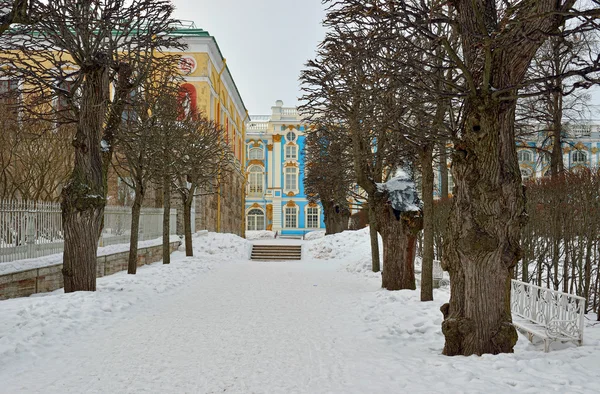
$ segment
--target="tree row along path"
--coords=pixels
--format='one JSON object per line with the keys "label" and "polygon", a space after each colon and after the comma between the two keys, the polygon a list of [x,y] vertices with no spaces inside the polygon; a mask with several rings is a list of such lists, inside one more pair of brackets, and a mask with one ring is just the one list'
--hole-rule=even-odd
{"label": "tree row along path", "polygon": [[[93,320],[93,327],[79,327],[74,323],[57,336],[36,339],[36,345],[24,348],[20,357],[18,349],[0,365],[0,393],[330,393],[409,392],[480,392],[535,391],[541,388],[566,392],[587,392],[598,383],[593,366],[598,365],[597,346],[564,349],[546,354],[521,339],[517,348],[522,355],[449,358],[440,354],[443,344],[439,306],[447,300],[447,291],[436,291],[436,302],[418,303],[418,292],[380,290],[380,280],[375,276],[351,274],[345,268],[345,262],[306,259],[300,262],[253,262],[237,257],[199,269],[189,267],[206,265],[206,257],[189,259],[176,255],[171,267],[158,265],[142,268],[135,279],[126,275],[102,278],[110,283],[110,293],[127,292],[123,280],[145,281],[145,276],[158,275],[167,283],[172,275],[186,276],[169,290],[162,289],[156,280],[151,294],[119,312],[114,304],[100,304],[101,309],[112,310],[105,318]],[[14,301],[12,305],[23,307],[18,303],[52,302],[53,297],[69,297],[85,307],[88,298],[101,296],[107,287],[101,281],[98,293],[60,294]],[[52,325],[57,314],[67,319],[74,313],[87,313],[73,304],[49,314],[47,320]],[[34,309],[22,307],[30,314]]]}

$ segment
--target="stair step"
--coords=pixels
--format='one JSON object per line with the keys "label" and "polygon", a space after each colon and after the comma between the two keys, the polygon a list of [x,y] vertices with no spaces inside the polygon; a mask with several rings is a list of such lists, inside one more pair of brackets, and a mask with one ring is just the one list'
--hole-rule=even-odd
{"label": "stair step", "polygon": [[259,244],[257,245],[253,245],[251,256],[251,260],[268,261],[281,261],[302,260],[302,245],[269,245]]}

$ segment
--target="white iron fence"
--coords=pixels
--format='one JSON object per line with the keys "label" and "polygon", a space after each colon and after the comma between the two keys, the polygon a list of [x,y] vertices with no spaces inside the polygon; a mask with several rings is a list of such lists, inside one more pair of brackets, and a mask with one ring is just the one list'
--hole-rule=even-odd
{"label": "white iron fence", "polygon": [[[64,239],[60,203],[55,203],[12,200],[0,200],[0,263],[43,256],[62,252]],[[100,246],[128,243],[130,238],[131,216],[131,208],[127,207],[106,206],[105,211],[103,231],[99,241]],[[162,208],[143,208],[140,217],[139,241],[143,241],[157,238],[162,235]],[[175,234],[177,213],[176,209],[171,209],[170,216],[170,226],[171,234]]]}

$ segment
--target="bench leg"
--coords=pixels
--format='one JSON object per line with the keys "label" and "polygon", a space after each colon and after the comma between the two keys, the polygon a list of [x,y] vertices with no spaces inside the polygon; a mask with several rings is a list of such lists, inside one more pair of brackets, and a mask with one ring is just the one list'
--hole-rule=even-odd
{"label": "bench leg", "polygon": [[533,343],[533,334],[528,332],[527,331],[528,338],[531,343]]}
{"label": "bench leg", "polygon": [[547,353],[549,352],[550,340],[548,339],[544,339],[544,352]]}

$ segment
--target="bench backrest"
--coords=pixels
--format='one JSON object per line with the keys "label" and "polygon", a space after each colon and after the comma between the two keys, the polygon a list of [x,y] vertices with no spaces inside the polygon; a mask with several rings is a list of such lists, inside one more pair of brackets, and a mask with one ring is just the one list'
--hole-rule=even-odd
{"label": "bench backrest", "polygon": [[551,322],[570,322],[569,326],[572,326],[578,330],[577,335],[582,336],[583,332],[583,328],[585,305],[585,298],[541,287],[512,279],[511,284],[511,309],[512,313],[529,320],[547,327],[551,325]]}

